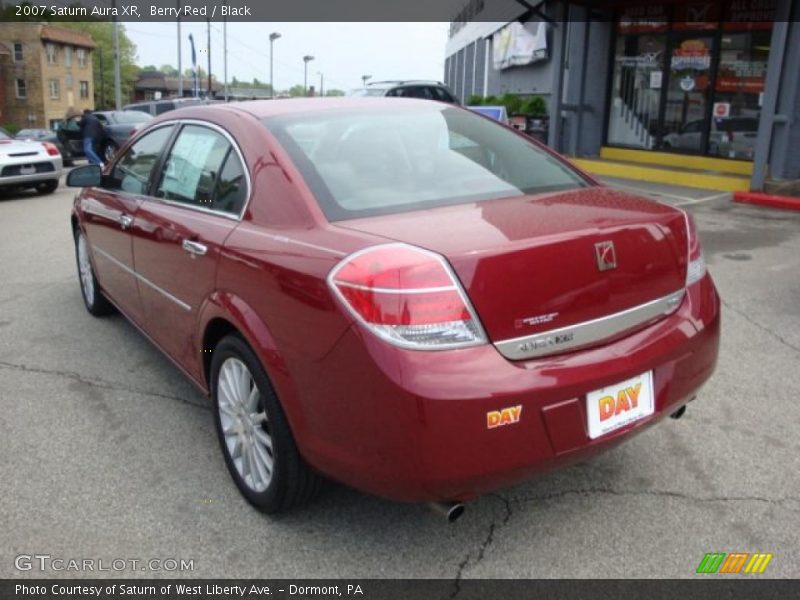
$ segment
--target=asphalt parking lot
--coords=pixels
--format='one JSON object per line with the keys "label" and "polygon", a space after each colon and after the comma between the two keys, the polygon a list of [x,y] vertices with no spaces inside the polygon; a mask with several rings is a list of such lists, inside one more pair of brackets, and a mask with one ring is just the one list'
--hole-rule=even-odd
{"label": "asphalt parking lot", "polygon": [[209,404],[122,316],[95,320],[83,308],[77,280],[68,217],[74,191],[63,187],[51,196],[19,194],[0,196],[0,441],[0,538],[0,577],[86,576],[76,573],[16,569],[15,556],[39,553],[63,558],[128,559],[193,559],[194,571],[181,573],[124,571],[110,575],[221,577],[396,577],[447,578],[500,577],[691,577],[706,552],[769,552],[775,555],[762,577],[800,577],[800,377],[800,214],[733,204],[728,195],[612,181],[639,189],[669,203],[684,205],[696,216],[709,265],[724,301],[722,348],[717,372],[681,420],[668,420],[597,459],[469,503],[464,518],[452,525],[422,506],[397,504],[331,484],[312,505],[275,519],[259,514],[248,505],[231,482],[217,444]]}

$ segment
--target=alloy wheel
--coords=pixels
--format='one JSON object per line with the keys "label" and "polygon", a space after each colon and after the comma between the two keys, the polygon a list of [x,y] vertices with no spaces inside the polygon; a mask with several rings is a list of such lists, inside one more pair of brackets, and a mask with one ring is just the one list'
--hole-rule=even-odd
{"label": "alloy wheel", "polygon": [[93,305],[95,296],[94,279],[85,236],[81,233],[78,237],[78,264],[82,290],[85,300],[88,305]]}
{"label": "alloy wheel", "polygon": [[220,368],[217,383],[217,392],[219,416],[226,449],[240,477],[250,489],[259,493],[267,489],[272,478],[274,463],[273,441],[269,431],[269,423],[260,392],[247,366],[239,358],[231,357],[225,360]]}

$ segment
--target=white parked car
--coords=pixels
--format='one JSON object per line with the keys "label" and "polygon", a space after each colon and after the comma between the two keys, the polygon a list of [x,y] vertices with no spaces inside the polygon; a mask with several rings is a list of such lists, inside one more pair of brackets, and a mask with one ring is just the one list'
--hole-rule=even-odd
{"label": "white parked car", "polygon": [[15,140],[4,131],[0,130],[0,189],[7,188],[33,188],[41,194],[48,194],[56,190],[63,168],[63,163],[60,151],[53,143],[28,140]]}

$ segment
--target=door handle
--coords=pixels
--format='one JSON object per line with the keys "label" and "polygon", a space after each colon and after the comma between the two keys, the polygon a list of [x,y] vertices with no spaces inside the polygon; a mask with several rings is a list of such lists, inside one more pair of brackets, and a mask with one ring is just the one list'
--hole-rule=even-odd
{"label": "door handle", "polygon": [[122,229],[126,229],[132,225],[134,220],[132,216],[123,213],[117,218],[118,222],[122,228]]}
{"label": "door handle", "polygon": [[207,246],[201,243],[186,239],[182,243],[182,248],[186,251],[193,255],[204,256],[207,252]]}

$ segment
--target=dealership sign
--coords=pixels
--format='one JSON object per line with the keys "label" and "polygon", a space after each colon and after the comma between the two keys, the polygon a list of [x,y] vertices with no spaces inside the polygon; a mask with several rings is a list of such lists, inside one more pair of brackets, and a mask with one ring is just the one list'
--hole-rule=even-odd
{"label": "dealership sign", "polygon": [[531,32],[521,23],[514,21],[495,33],[492,38],[493,58],[493,65],[495,70],[500,70],[515,66],[526,65],[547,58],[546,25],[542,22],[533,23],[536,27],[535,32]]}

